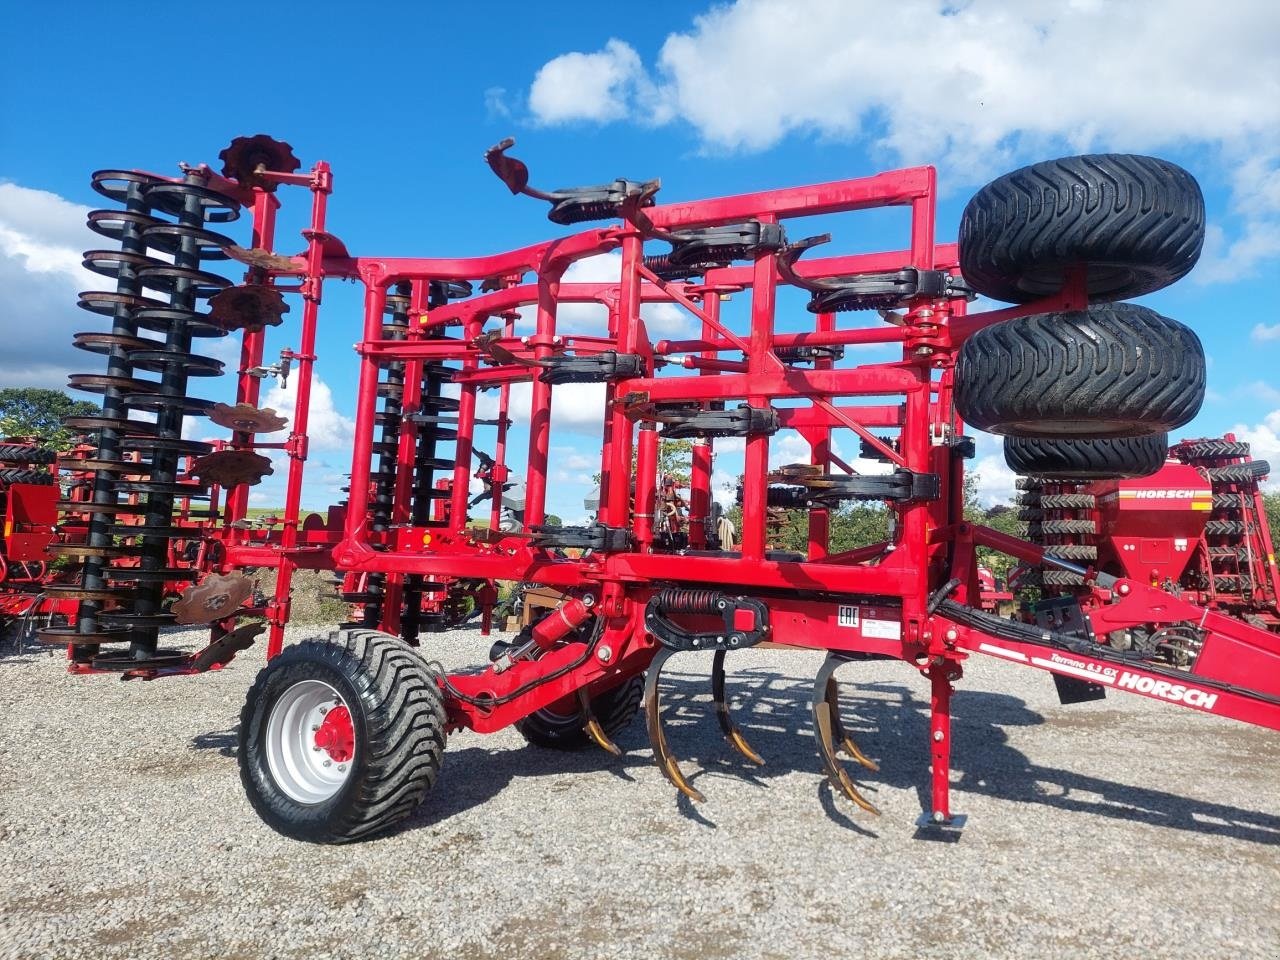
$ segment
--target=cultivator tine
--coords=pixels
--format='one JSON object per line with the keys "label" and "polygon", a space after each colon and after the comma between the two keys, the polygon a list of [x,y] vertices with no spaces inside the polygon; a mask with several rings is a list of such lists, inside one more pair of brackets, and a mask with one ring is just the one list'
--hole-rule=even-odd
{"label": "cultivator tine", "polygon": [[580,688],[577,695],[580,713],[584,722],[584,730],[590,739],[607,752],[616,757],[622,756],[623,752],[609,737],[600,724],[591,706],[590,698],[585,688]]}
{"label": "cultivator tine", "polygon": [[858,790],[837,757],[837,748],[843,748],[856,761],[869,770],[878,771],[878,766],[863,754],[846,732],[838,716],[838,694],[834,673],[846,660],[836,654],[828,654],[816,677],[812,697],[814,732],[829,781],[853,803],[872,814],[879,815],[880,811]]}
{"label": "cultivator tine", "polygon": [[765,762],[761,756],[752,748],[731,718],[725,694],[725,680],[724,661],[727,650],[717,650],[714,655],[711,678],[712,694],[718,722],[725,737],[733,748],[754,764],[763,766]]}
{"label": "cultivator tine", "polygon": [[661,649],[654,658],[647,673],[644,700],[648,733],[655,759],[664,777],[683,794],[694,802],[704,802],[706,797],[688,783],[667,744],[661,721],[658,685],[661,671],[667,660],[677,651],[669,649]]}

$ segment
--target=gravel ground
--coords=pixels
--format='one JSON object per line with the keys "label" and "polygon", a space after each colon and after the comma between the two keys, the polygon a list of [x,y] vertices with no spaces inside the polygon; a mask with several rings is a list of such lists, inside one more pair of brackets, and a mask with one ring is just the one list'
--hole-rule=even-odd
{"label": "gravel ground", "polygon": [[[617,761],[600,751],[567,755],[526,747],[516,732],[453,736],[436,790],[402,831],[362,845],[323,849],[287,841],[266,829],[244,800],[234,756],[238,710],[263,654],[256,649],[217,675],[146,683],[69,677],[58,658],[42,653],[0,657],[0,957],[280,957],[619,958],[1046,957],[1278,957],[1280,945],[1280,735],[1131,697],[1059,707],[1048,676],[990,660],[973,662],[955,700],[955,808],[970,817],[959,843],[931,843],[912,838],[927,786],[926,684],[902,664],[850,665],[841,673],[845,719],[883,771],[865,783],[885,816],[873,818],[832,797],[820,775],[808,732],[807,699],[816,656],[768,649],[735,654],[730,682],[737,718],[768,766],[749,770],[720,740],[707,695],[707,662],[696,654],[675,662],[665,689],[673,745],[709,802],[695,810],[677,796],[654,768],[639,720],[619,740],[627,755]],[[478,662],[489,644],[471,630],[434,637],[434,652],[448,665]]]}

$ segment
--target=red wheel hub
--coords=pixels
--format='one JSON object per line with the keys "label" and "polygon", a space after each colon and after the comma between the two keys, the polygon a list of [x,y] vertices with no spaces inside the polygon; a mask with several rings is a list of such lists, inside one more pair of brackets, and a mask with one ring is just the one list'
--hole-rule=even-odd
{"label": "red wheel hub", "polygon": [[355,742],[354,728],[348,708],[344,705],[340,705],[327,713],[315,735],[315,745],[324,750],[334,762],[345,763],[353,757]]}

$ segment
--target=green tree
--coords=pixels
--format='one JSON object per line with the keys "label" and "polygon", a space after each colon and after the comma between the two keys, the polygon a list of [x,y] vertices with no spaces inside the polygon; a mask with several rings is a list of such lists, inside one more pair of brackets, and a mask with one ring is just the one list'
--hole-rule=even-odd
{"label": "green tree", "polygon": [[38,437],[41,446],[63,451],[71,446],[77,434],[62,426],[62,418],[69,416],[91,416],[99,411],[98,405],[88,401],[76,400],[59,390],[36,388],[0,388],[0,435],[9,437],[32,436]]}

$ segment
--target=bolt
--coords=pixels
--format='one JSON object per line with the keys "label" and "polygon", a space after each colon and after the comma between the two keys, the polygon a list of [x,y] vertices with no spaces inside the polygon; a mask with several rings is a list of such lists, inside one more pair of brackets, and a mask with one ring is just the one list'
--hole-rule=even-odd
{"label": "bolt", "polygon": [[958,637],[958,632],[954,629],[948,629],[945,635],[946,640],[951,641],[955,641]]}
{"label": "bolt", "polygon": [[332,765],[332,761],[328,759],[327,759],[323,761],[323,766],[327,768],[331,766]]}
{"label": "bolt", "polygon": [[1118,593],[1123,596],[1129,594],[1130,588],[1128,584],[1120,584],[1118,588]]}
{"label": "bolt", "polygon": [[311,729],[313,733],[314,732],[318,732],[321,726],[317,725],[312,725]]}
{"label": "bolt", "polygon": [[322,715],[327,714],[328,708],[324,706],[320,706],[318,712]]}
{"label": "bolt", "polygon": [[319,752],[322,748],[318,745],[314,745],[313,747],[313,751]]}
{"label": "bolt", "polygon": [[338,771],[341,772],[345,772],[347,768],[345,764],[340,764],[338,767]]}
{"label": "bolt", "polygon": [[612,658],[613,653],[611,647],[607,645],[602,645],[597,651],[597,657],[600,661],[605,663],[609,662]]}
{"label": "bolt", "polygon": [[944,822],[946,818],[941,811],[935,811],[933,814],[933,818],[934,822],[940,823]]}
{"label": "bolt", "polygon": [[933,739],[938,742],[941,742],[944,738],[944,733],[940,730],[936,730],[933,735]]}

